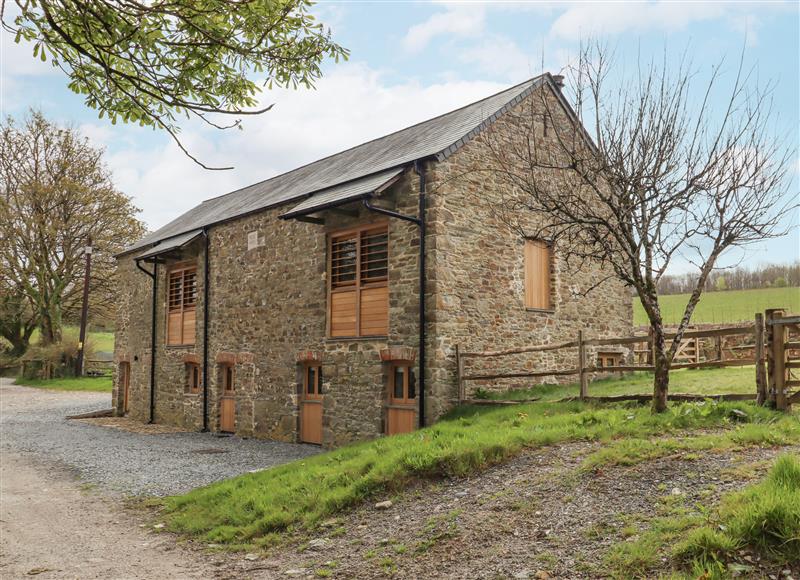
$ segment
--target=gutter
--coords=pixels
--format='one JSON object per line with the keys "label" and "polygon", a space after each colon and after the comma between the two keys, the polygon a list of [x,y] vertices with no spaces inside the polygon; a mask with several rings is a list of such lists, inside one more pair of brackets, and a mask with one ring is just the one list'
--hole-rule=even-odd
{"label": "gutter", "polygon": [[425,407],[426,333],[425,319],[426,259],[426,248],[425,244],[426,236],[425,214],[426,206],[426,184],[424,172],[420,161],[414,161],[414,169],[419,177],[419,205],[417,217],[405,215],[388,209],[375,206],[371,204],[369,199],[362,199],[363,206],[370,211],[412,223],[418,226],[420,234],[419,255],[418,261],[419,265],[419,381],[419,428],[423,428],[425,424]]}
{"label": "gutter", "polygon": [[208,347],[209,327],[209,307],[210,259],[209,254],[210,242],[208,228],[204,227],[203,234],[205,239],[204,258],[204,281],[203,286],[204,290],[203,307],[203,375],[202,379],[203,383],[203,425],[202,432],[208,432],[209,428],[208,405],[208,379],[209,375],[208,368],[208,359],[209,351]]}
{"label": "gutter", "polygon": [[152,280],[151,330],[151,350],[150,373],[150,404],[149,419],[148,423],[154,423],[155,417],[155,411],[156,375],[155,371],[156,357],[156,327],[157,315],[156,311],[157,305],[157,281],[158,263],[154,261],[152,273],[142,267],[139,260],[135,260],[136,267],[149,276]]}

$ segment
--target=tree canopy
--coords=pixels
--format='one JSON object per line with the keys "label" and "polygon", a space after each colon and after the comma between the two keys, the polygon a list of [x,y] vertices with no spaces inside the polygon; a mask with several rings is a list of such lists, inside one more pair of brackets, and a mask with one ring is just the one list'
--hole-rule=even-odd
{"label": "tree canopy", "polygon": [[346,58],[349,52],[331,40],[330,33],[309,11],[312,3],[306,0],[15,0],[19,13],[14,18],[2,13],[4,28],[15,35],[17,43],[24,39],[33,43],[33,56],[60,68],[70,77],[69,88],[85,97],[85,103],[110,118],[166,130],[190,158],[203,165],[184,148],[178,137],[180,119],[193,117],[220,129],[238,126],[241,119],[222,125],[213,118],[218,114],[238,116],[260,114],[271,106],[257,108],[259,85],[252,77],[257,75],[267,87],[311,87],[322,74],[321,65],[326,58]]}
{"label": "tree canopy", "polygon": [[91,308],[97,314],[109,314],[114,305],[115,267],[114,255],[143,236],[145,230],[129,197],[117,190],[103,161],[103,151],[94,147],[73,128],[58,126],[33,111],[20,125],[8,117],[0,127],[0,336],[11,342],[15,355],[24,352],[34,328],[39,326],[44,344],[60,340],[62,323],[65,317],[75,317],[80,309],[84,271],[84,247],[90,237],[94,247],[91,281]]}

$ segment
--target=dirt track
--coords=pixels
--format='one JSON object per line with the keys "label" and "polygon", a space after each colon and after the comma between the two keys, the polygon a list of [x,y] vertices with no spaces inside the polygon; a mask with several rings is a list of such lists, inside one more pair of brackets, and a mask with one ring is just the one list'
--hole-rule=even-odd
{"label": "dirt track", "polygon": [[3,454],[0,473],[0,576],[7,578],[39,577],[44,578],[201,578],[210,576],[209,571],[196,556],[177,548],[171,536],[152,533],[141,527],[139,521],[90,488],[84,488],[67,472],[50,467],[34,466],[30,460],[11,454]]}

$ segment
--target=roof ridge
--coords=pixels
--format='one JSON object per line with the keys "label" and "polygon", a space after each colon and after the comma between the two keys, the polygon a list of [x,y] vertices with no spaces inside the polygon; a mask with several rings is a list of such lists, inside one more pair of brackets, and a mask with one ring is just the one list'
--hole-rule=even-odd
{"label": "roof ridge", "polygon": [[[533,84],[536,80],[549,74],[546,72],[530,78],[524,81],[472,102],[466,104],[462,106],[434,116],[391,132],[314,160],[268,178],[239,188],[223,194],[203,200],[201,205],[211,201],[219,199],[257,185],[263,184],[280,177],[333,157],[402,132],[457,112],[493,98],[503,93],[508,92],[528,83]],[[327,187],[332,187],[339,184],[334,184]]]}

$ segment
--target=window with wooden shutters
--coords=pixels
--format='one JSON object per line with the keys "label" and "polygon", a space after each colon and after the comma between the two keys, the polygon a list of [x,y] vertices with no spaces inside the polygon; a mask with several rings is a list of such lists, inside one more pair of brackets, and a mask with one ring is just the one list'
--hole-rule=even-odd
{"label": "window with wooden shutters", "polygon": [[551,270],[552,254],[551,245],[541,240],[526,240],[524,250],[525,301],[525,306],[529,308],[547,310],[552,310]]}
{"label": "window with wooden shutters", "polygon": [[330,336],[335,337],[384,336],[388,333],[388,226],[384,225],[372,226],[332,234],[330,238],[330,303],[329,322]]}
{"label": "window with wooden shutters", "polygon": [[195,341],[197,294],[197,272],[196,267],[172,269],[169,273],[168,295],[167,345],[193,345]]}

